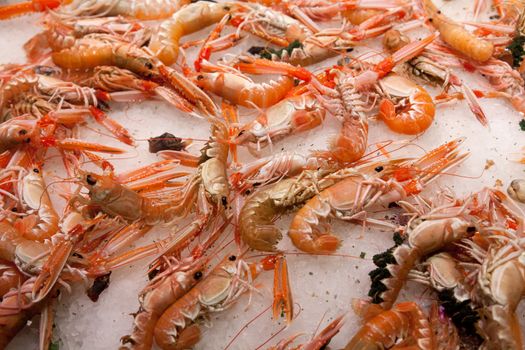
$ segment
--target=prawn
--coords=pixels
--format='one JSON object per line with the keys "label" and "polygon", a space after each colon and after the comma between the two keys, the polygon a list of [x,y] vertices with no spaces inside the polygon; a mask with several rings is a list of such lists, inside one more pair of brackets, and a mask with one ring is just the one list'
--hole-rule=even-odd
{"label": "prawn", "polygon": [[184,36],[195,32],[220,21],[225,16],[232,13],[238,9],[239,5],[235,3],[217,3],[198,1],[200,2],[190,3],[174,13],[173,16],[162,23],[157,33],[154,35],[149,44],[149,48],[164,64],[169,65],[173,64],[177,59],[179,52],[179,41]]}
{"label": "prawn", "polygon": [[[236,255],[231,255],[224,258],[208,275],[187,293],[170,306],[162,315],[157,322],[154,333],[156,343],[163,349],[169,349],[188,348],[194,346],[200,339],[201,333],[198,320],[210,313],[222,311],[234,304],[240,295],[252,289],[251,283],[263,270],[270,270],[275,268],[275,257],[271,256],[259,262],[249,264]],[[288,283],[284,280],[283,285]]]}
{"label": "prawn", "polygon": [[205,70],[213,70],[216,72],[200,72],[196,77],[196,84],[202,88],[218,95],[229,101],[230,103],[251,108],[255,106],[259,108],[264,108],[272,106],[283,99],[294,86],[294,78],[296,78],[308,81],[312,78],[312,74],[304,68],[295,66],[282,62],[274,62],[262,59],[255,59],[243,57],[240,62],[236,64],[235,68],[247,73],[256,74],[271,73],[269,74],[284,74],[276,80],[272,80],[268,83],[256,83],[241,73],[234,71],[225,71],[220,67],[211,64],[205,61],[201,64]]}
{"label": "prawn", "polygon": [[[391,74],[380,80],[379,84],[385,93],[390,98],[384,98],[379,105],[379,117],[393,131],[404,134],[418,134],[424,132],[433,122],[435,114],[435,105],[431,97],[427,91],[410,80],[396,74]],[[399,100],[397,104],[392,101]]]}
{"label": "prawn", "polygon": [[344,350],[373,349],[377,349],[390,348],[395,345],[397,346],[412,347],[423,350],[432,350],[437,349],[434,338],[434,333],[425,314],[417,304],[413,302],[404,302],[396,305],[393,309],[380,312],[379,314],[365,321],[365,323],[345,347]]}
{"label": "prawn", "polygon": [[264,251],[277,251],[276,245],[282,237],[281,231],[273,225],[278,216],[314,196],[318,190],[322,190],[337,182],[337,176],[331,177],[330,174],[335,172],[335,170],[322,170],[317,171],[303,171],[298,178],[291,178],[282,180],[273,185],[256,192],[246,200],[239,214],[239,225],[240,235],[243,241],[252,249]]}
{"label": "prawn", "polygon": [[[456,140],[441,146],[419,159],[412,161],[399,161],[393,160],[383,163],[351,169],[342,180],[322,191],[316,196],[309,200],[296,214],[291,222],[288,234],[293,243],[298,249],[310,253],[330,253],[335,251],[339,244],[339,239],[328,231],[325,221],[330,215],[347,220],[358,219],[368,210],[376,206],[384,206],[420,192],[424,187],[444,170],[461,162],[466,155],[458,155],[457,148],[462,140]],[[399,176],[397,169],[403,169],[409,173],[416,172],[415,176]]]}
{"label": "prawn", "polygon": [[491,42],[481,39],[469,32],[462,26],[451,19],[442,14],[432,2],[432,0],[421,0],[427,15],[432,25],[439,31],[444,42],[467,57],[479,62],[484,62],[488,60],[492,57],[495,48]]}
{"label": "prawn", "polygon": [[232,141],[237,144],[247,144],[252,148],[258,150],[263,147],[290,134],[302,132],[312,129],[320,125],[324,121],[325,115],[325,111],[311,93],[302,95],[294,96],[286,98],[264,111],[253,121],[240,128],[238,135]]}

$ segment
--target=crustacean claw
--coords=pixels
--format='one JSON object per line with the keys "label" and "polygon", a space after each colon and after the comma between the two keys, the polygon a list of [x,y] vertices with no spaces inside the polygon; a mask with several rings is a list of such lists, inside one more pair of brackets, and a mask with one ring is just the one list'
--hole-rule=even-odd
{"label": "crustacean claw", "polygon": [[62,237],[58,243],[54,244],[53,248],[34,283],[32,291],[32,299],[34,303],[38,302],[44,299],[54,287],[73,250],[74,242],[72,241],[84,233],[84,228],[80,225],[78,225],[68,232],[68,237],[66,238]]}
{"label": "crustacean claw", "polygon": [[274,282],[273,291],[274,297],[272,309],[273,311],[273,318],[277,319],[281,316],[285,315],[287,324],[290,324],[293,318],[293,301],[288,276],[287,262],[283,254],[275,257],[274,276]]}

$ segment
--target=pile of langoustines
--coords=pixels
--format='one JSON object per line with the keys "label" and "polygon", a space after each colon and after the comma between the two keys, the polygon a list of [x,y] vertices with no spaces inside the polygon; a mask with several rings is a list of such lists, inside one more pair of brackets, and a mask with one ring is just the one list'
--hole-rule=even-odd
{"label": "pile of langoustines", "polygon": [[[285,251],[276,247],[284,235],[275,223],[282,214],[293,213],[287,237],[304,254],[329,255],[338,251],[341,239],[329,227],[333,218],[355,224],[378,226],[393,233],[392,247],[375,255],[368,299],[364,296],[352,305],[363,324],[344,349],[524,349],[516,308],[525,292],[525,257],[524,214],[514,200],[525,201],[525,181],[513,180],[507,194],[496,188],[485,188],[459,199],[449,190],[428,191],[427,185],[465,159],[468,153],[458,150],[463,139],[449,141],[418,158],[395,158],[395,144],[368,144],[369,119],[378,119],[394,133],[419,136],[433,124],[437,104],[463,99],[481,124],[489,124],[477,98],[506,98],[518,112],[525,112],[524,62],[525,46],[524,5],[521,1],[475,1],[474,20],[482,13],[496,12],[489,22],[472,21],[466,26],[446,16],[429,0],[270,0],[230,2],[176,0],[86,1],[35,0],[0,7],[0,19],[41,11],[43,30],[24,44],[28,63],[0,65],[0,261],[0,346],[2,350],[35,315],[40,314],[40,349],[57,349],[53,326],[57,298],[75,284],[89,285],[88,295],[94,302],[110,284],[110,272],[148,258],[148,282],[138,296],[140,305],[128,335],[122,335],[121,348],[150,349],[154,343],[163,349],[189,349],[196,345],[212,313],[229,313],[225,309],[256,291],[255,279],[265,271],[274,270],[273,316],[293,323],[294,313]],[[199,154],[188,150],[191,141],[166,133],[149,140],[149,150],[163,160],[126,172],[115,172],[110,155],[127,153],[120,147],[82,139],[80,131],[90,124],[124,144],[135,145],[135,136],[109,114],[111,104],[156,99],[190,116],[200,117],[202,127],[211,131]],[[274,152],[263,158],[260,151],[289,136],[320,127],[328,114],[341,124],[338,135],[327,138],[327,147],[305,153]],[[271,349],[324,349],[345,325],[343,314],[300,346],[298,336],[278,341]],[[65,175],[57,193],[66,208],[60,214],[48,191],[52,181],[43,173],[49,166],[50,153],[59,154]],[[396,300],[409,279],[430,288],[433,301],[429,306]],[[465,69],[485,77],[490,90],[472,90],[452,69]],[[382,41],[382,59],[371,60],[353,53],[373,37]],[[155,243],[137,246],[136,241],[160,224],[171,231]],[[254,36],[266,43],[236,55],[227,51]],[[395,221],[373,216],[378,210],[401,213]],[[415,28],[427,33],[419,40],[411,41],[406,33]],[[244,147],[253,155],[250,162],[241,163],[238,153]],[[206,34],[194,41],[182,38],[207,28]],[[273,75],[265,83],[255,82],[249,75]],[[433,96],[421,85],[436,85],[441,91]],[[197,50],[197,58],[189,63],[185,50]],[[252,118],[247,124],[239,121],[248,115]]]}

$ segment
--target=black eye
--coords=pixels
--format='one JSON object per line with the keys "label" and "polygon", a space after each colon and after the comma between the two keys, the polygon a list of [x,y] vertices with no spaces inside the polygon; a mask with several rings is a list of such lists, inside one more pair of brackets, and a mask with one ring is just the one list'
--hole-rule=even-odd
{"label": "black eye", "polygon": [[226,206],[227,204],[227,197],[224,196],[221,198],[221,202],[223,206]]}
{"label": "black eye", "polygon": [[469,233],[473,233],[476,232],[476,228],[472,226],[468,227],[466,231]]}
{"label": "black eye", "polygon": [[377,166],[375,169],[376,172],[380,172],[383,171],[384,167],[382,166]]}
{"label": "black eye", "polygon": [[17,211],[18,213],[18,209],[15,207],[14,206],[11,210],[11,211],[16,213]]}
{"label": "black eye", "polygon": [[97,181],[90,176],[92,175],[87,175],[86,180],[87,183],[92,186],[96,184]]}
{"label": "black eye", "polygon": [[34,167],[33,172],[38,174],[39,172],[39,171],[36,167],[35,169]]}
{"label": "black eye", "polygon": [[23,129],[18,132],[20,136],[21,135],[26,135],[27,134],[27,130]]}
{"label": "black eye", "polygon": [[203,75],[198,75],[197,78],[197,80],[201,80],[205,78],[204,77]]}
{"label": "black eye", "polygon": [[234,261],[238,258],[234,255],[233,255],[228,258],[230,261]]}
{"label": "black eye", "polygon": [[202,276],[202,272],[200,271],[196,271],[198,272],[195,272],[194,276],[193,276],[195,280],[199,280]]}
{"label": "black eye", "polygon": [[150,62],[146,62],[145,64],[146,68],[151,69],[153,69],[153,64]]}

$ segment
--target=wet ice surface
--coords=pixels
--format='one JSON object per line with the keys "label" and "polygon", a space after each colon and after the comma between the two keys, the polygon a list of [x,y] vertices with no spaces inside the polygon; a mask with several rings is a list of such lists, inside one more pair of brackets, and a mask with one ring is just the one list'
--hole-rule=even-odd
{"label": "wet ice surface", "polygon": [[[245,295],[231,309],[211,316],[212,328],[206,329],[196,349],[223,349],[239,334],[228,349],[256,349],[268,340],[266,346],[303,331],[307,336],[315,331],[320,321],[323,326],[340,314],[347,313],[347,320],[341,332],[330,344],[335,349],[343,347],[359,326],[350,306],[353,298],[365,298],[369,288],[368,272],[373,268],[371,257],[392,245],[391,233],[365,230],[358,226],[335,222],[332,229],[344,240],[338,256],[318,257],[290,254],[288,261],[297,316],[292,325],[283,331],[283,321],[271,321],[270,313],[272,276],[268,272],[258,279],[257,284],[260,294],[255,294],[249,306]],[[505,189],[512,179],[523,177],[524,166],[511,161],[525,144],[518,123],[521,118],[506,101],[493,99],[480,102],[490,122],[489,129],[480,125],[469,111],[465,103],[453,103],[440,106],[433,125],[426,133],[412,140],[418,146],[408,147],[394,154],[398,156],[421,156],[423,152],[458,137],[466,137],[463,148],[472,154],[462,165],[440,179],[435,186],[448,187],[460,195],[488,186],[492,186],[500,179]],[[113,349],[118,347],[120,337],[130,332],[132,323],[131,313],[138,309],[137,295],[146,283],[146,261],[140,261],[132,266],[122,268],[112,273],[110,288],[103,293],[97,303],[91,302],[85,295],[86,285],[76,285],[70,295],[64,291],[58,304],[55,335],[60,341],[60,349],[72,350],[83,349]],[[169,131],[180,137],[207,139],[209,126],[205,121],[186,116],[162,102],[149,101],[127,105],[113,105],[111,116],[128,128],[139,141],[137,149],[129,148],[130,154],[126,159],[115,159],[114,164],[118,170],[126,170],[150,163],[158,159],[147,152],[147,138]],[[24,62],[23,43],[39,30],[36,16],[28,16],[10,21],[0,22],[0,63]],[[304,151],[324,148],[330,136],[337,132],[338,123],[328,117],[321,129],[290,137],[275,144],[273,150]],[[8,349],[37,349],[37,318],[30,327],[26,327],[12,343]],[[390,132],[381,122],[370,120],[370,143],[408,139]],[[446,14],[469,18],[471,11],[469,0],[449,2],[442,9]],[[416,288],[411,288],[401,294],[401,300],[412,300],[427,303],[432,295]],[[481,77],[467,78],[472,88],[487,89],[488,85]],[[123,147],[109,138],[84,132],[84,136]],[[144,244],[160,235],[154,232],[136,244]],[[286,250],[292,249],[291,245],[285,236],[281,245]],[[287,227],[290,217],[285,217],[279,223],[283,228]],[[488,159],[495,163],[489,170],[483,170]],[[244,42],[238,50],[249,48],[253,43]],[[54,175],[52,167],[47,167],[47,174]],[[197,153],[198,145],[190,149]],[[250,159],[249,155],[242,155],[242,159]],[[269,340],[278,331],[279,335]]]}

